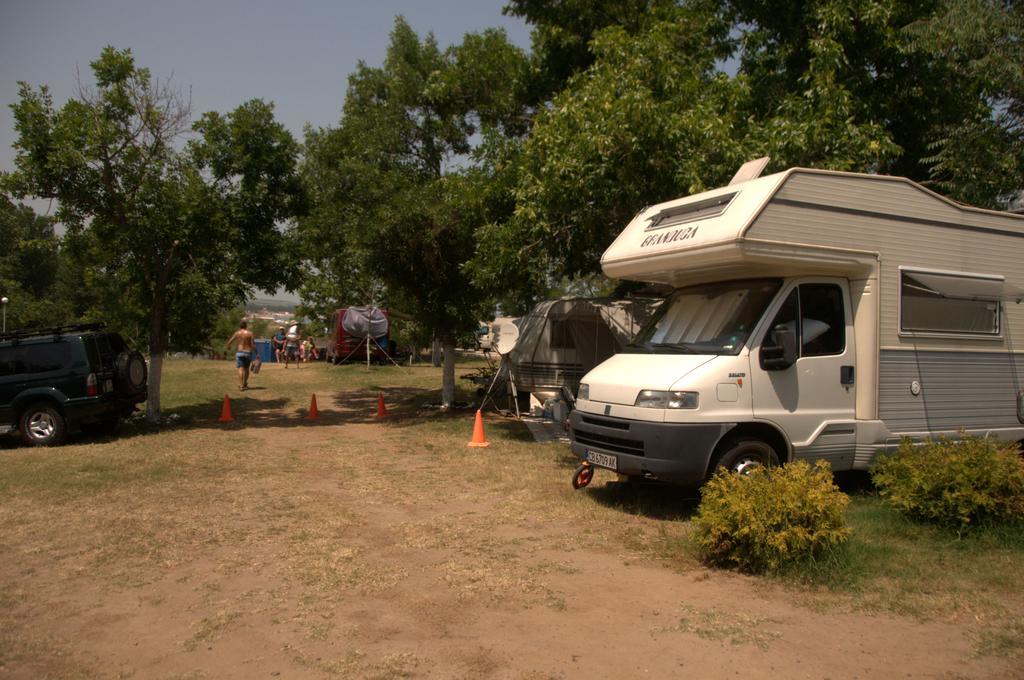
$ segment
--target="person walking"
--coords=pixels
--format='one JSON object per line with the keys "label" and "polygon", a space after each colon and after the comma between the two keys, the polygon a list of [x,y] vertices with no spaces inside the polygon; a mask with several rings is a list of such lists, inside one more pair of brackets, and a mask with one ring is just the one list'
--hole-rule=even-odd
{"label": "person walking", "polygon": [[300,338],[297,325],[291,325],[285,337],[284,355],[285,369],[287,369],[290,362],[295,360],[296,368],[300,368],[299,359],[299,352]]}
{"label": "person walking", "polygon": [[240,390],[248,389],[248,382],[253,353],[255,349],[253,334],[247,328],[247,322],[242,320],[238,330],[231,336],[226,345],[229,349],[234,342],[236,346],[235,364],[237,370]]}
{"label": "person walking", "polygon": [[286,339],[285,329],[282,325],[272,338],[272,345],[274,352],[275,358],[278,363],[282,362],[284,358]]}

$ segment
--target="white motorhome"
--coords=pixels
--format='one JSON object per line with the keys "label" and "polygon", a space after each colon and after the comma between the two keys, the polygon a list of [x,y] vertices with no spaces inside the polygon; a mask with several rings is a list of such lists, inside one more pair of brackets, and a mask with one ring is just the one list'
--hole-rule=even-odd
{"label": "white motorhome", "polygon": [[1024,341],[1024,216],[965,207],[902,178],[796,168],[643,209],[601,257],[606,276],[671,285],[676,289],[627,348],[584,375],[571,421],[572,450],[593,464],[626,475],[698,486],[718,465],[740,472],[754,466],[800,459],[826,459],[835,470],[867,469],[880,453],[892,451],[903,437],[919,438],[963,432],[1012,440],[1024,439],[1024,353],[1013,348]]}

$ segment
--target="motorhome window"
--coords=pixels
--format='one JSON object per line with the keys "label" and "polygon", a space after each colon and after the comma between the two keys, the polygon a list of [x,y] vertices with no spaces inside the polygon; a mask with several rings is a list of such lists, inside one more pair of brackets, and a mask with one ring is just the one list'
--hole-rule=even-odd
{"label": "motorhome window", "polygon": [[845,316],[842,289],[834,284],[802,284],[800,288],[801,334],[801,356],[820,356],[841,354],[845,348]]}
{"label": "motorhome window", "polygon": [[935,333],[939,334],[996,336],[1000,334],[1000,304],[999,299],[1002,289],[1002,280],[995,277],[944,274],[900,270],[900,331],[907,333]]}
{"label": "motorhome window", "polygon": [[664,210],[656,215],[644,231],[650,231],[675,226],[689,222],[717,217],[723,214],[738,192],[734,192],[717,197],[711,198]]}
{"label": "motorhome window", "polygon": [[845,316],[842,289],[834,284],[803,284],[791,292],[768,328],[773,329],[781,325],[798,333],[799,357],[823,356],[841,354],[845,349]]}
{"label": "motorhome window", "polygon": [[716,283],[680,289],[673,293],[646,324],[625,351],[637,353],[674,353],[737,354],[746,342],[750,333],[781,286],[780,280],[743,280]]}

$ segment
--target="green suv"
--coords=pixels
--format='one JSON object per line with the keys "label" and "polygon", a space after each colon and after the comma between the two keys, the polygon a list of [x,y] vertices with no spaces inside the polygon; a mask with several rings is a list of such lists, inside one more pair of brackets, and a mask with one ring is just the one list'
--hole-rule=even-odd
{"label": "green suv", "polygon": [[27,444],[41,446],[61,444],[68,432],[80,429],[87,432],[112,433],[122,418],[130,414],[138,403],[145,401],[147,386],[147,365],[141,354],[130,349],[119,334],[103,331],[103,324],[81,324],[0,334],[0,434],[16,431]]}

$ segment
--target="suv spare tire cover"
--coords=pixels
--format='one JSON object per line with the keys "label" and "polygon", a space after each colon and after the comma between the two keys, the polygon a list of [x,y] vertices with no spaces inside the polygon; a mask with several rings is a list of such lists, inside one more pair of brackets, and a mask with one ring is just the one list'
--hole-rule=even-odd
{"label": "suv spare tire cover", "polygon": [[116,375],[120,388],[132,392],[140,392],[145,388],[147,377],[147,366],[143,357],[138,351],[125,351],[118,355],[115,362]]}

